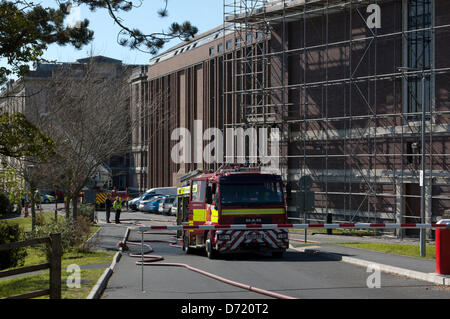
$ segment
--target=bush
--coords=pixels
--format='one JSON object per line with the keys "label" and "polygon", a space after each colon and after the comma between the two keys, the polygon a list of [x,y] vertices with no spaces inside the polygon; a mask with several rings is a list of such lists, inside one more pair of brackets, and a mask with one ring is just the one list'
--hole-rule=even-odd
{"label": "bush", "polygon": [[0,216],[3,215],[5,215],[11,213],[11,205],[8,197],[5,193],[1,192],[0,193]]}
{"label": "bush", "polygon": [[[4,269],[12,267],[23,266],[27,252],[25,247],[0,252],[0,269]],[[0,222],[0,245],[8,243],[17,242],[24,240],[24,234],[21,228],[16,224],[9,224],[4,222]]]}
{"label": "bush", "polygon": [[85,216],[80,216],[77,220],[61,218],[56,221],[52,219],[48,222],[42,225],[36,227],[36,232],[33,236],[40,237],[44,237],[48,236],[52,233],[61,233],[61,236],[63,253],[71,251],[87,250],[85,242],[90,232],[89,228],[90,224],[89,220]]}
{"label": "bush", "polygon": [[42,226],[46,224],[45,216],[42,214],[40,214],[36,213],[35,216],[35,225],[38,226]]}
{"label": "bush", "polygon": [[95,218],[95,204],[81,204],[79,208],[79,216],[82,216],[87,218],[90,222],[94,222]]}

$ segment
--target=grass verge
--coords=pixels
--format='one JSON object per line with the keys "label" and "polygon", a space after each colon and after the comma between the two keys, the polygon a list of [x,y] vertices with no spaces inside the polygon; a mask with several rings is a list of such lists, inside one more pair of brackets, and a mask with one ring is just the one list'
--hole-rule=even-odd
{"label": "grass verge", "polygon": [[[67,276],[71,274],[66,271],[67,266],[74,264],[79,266],[95,264],[110,264],[116,252],[110,251],[85,250],[81,251],[73,250],[65,253],[62,257],[62,298],[69,299],[73,299],[86,298],[90,291],[104,271],[104,267],[100,268],[84,269],[81,270],[81,288],[73,288],[69,289],[66,284]],[[5,278],[0,280],[0,298],[4,297],[11,296],[48,288],[49,284],[48,270],[42,273],[32,274],[28,274],[9,279]],[[27,255],[24,266],[29,266],[39,264],[46,263],[47,259],[44,250],[37,245],[32,247],[27,247]],[[16,218],[2,221],[17,224],[26,231],[31,231],[31,216],[24,218]],[[55,217],[53,213],[44,212],[36,214],[42,215],[45,221]],[[91,225],[89,229],[89,233],[88,237],[92,236],[100,227],[96,225]]]}
{"label": "grass verge", "polygon": [[[38,290],[49,289],[49,272],[41,274],[29,275],[17,278],[1,280],[0,283],[0,298],[17,295]],[[81,278],[80,288],[68,288],[67,283],[66,285],[67,277],[72,274],[62,271],[62,285],[61,283],[62,291],[62,299],[85,299],[89,294],[94,285],[105,270],[104,267],[100,269],[82,269],[80,274]],[[48,296],[44,296],[37,299],[48,299]]]}
{"label": "grass verge", "polygon": [[355,248],[370,250],[380,252],[399,255],[429,259],[435,260],[435,246],[427,245],[426,250],[426,257],[420,257],[420,245],[402,244],[374,243],[356,243],[342,242],[338,242],[334,244]]}
{"label": "grass verge", "polygon": [[[344,229],[333,229],[333,232],[332,230],[333,235],[352,236],[358,237],[367,236],[378,236],[382,233],[378,230],[366,230]],[[327,233],[327,229],[319,228],[315,229],[308,229],[307,232],[309,234],[325,234]],[[289,232],[299,233],[303,234],[304,233],[304,229],[290,229]]]}

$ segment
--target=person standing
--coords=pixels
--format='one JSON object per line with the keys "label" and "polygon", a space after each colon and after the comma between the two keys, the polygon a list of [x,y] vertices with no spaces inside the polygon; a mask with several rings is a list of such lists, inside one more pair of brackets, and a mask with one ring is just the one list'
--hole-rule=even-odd
{"label": "person standing", "polygon": [[111,194],[108,194],[106,199],[105,202],[106,220],[107,223],[110,223],[110,216],[112,204],[111,198]]}
{"label": "person standing", "polygon": [[113,208],[115,211],[115,222],[116,224],[120,224],[120,215],[122,207],[121,201],[119,196],[117,196],[116,199],[113,204]]}
{"label": "person standing", "polygon": [[41,196],[39,190],[35,190],[35,200],[36,208],[40,210],[42,210],[40,203],[41,201]]}

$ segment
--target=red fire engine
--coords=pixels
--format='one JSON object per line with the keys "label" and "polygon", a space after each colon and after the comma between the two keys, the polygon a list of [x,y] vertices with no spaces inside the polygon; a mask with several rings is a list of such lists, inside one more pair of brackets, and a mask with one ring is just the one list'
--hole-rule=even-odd
{"label": "red fire engine", "polygon": [[122,204],[123,207],[130,200],[129,195],[128,188],[126,188],[126,191],[117,191],[115,187],[112,191],[105,191],[107,190],[102,191],[98,191],[96,194],[96,202],[95,200],[96,209],[104,209],[105,207],[105,201],[108,195],[111,195],[111,200],[114,201],[118,196],[121,200]]}
{"label": "red fire engine", "polygon": [[[178,209],[178,221],[185,225],[219,225],[242,224],[283,224],[287,222],[286,204],[284,197],[281,176],[262,172],[258,169],[239,167],[234,167],[227,169],[222,169],[214,173],[202,175],[191,179],[189,188],[190,194],[189,198],[188,211],[183,214],[183,209]],[[281,229],[254,229],[248,230],[185,230],[182,235],[183,243],[183,250],[188,254],[195,248],[205,248],[209,258],[215,258],[218,254],[232,252],[264,251],[271,252],[274,257],[281,257],[289,245],[288,231]],[[186,188],[179,189],[179,195],[185,193]]]}

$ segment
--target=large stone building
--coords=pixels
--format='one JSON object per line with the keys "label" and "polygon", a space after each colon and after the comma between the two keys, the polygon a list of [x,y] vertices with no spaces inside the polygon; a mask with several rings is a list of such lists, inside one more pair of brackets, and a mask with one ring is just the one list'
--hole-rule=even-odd
{"label": "large stone building", "polygon": [[[202,34],[151,59],[149,65],[137,70],[130,79],[132,113],[146,111],[139,128],[133,134],[133,154],[136,168],[136,179],[141,189],[179,184],[181,175],[197,170],[216,169],[221,164],[189,163],[173,163],[170,153],[177,142],[170,138],[176,128],[186,128],[194,132],[194,120],[202,120],[204,129],[215,127],[223,130],[227,127],[277,127],[280,131],[280,171],[295,193],[299,190],[298,181],[305,175],[313,180],[309,191],[314,191],[314,206],[307,218],[323,220],[331,212],[333,220],[419,222],[423,199],[426,222],[436,221],[450,209],[450,174],[448,170],[449,128],[450,32],[450,2],[445,0],[386,0],[372,1],[294,0],[260,1],[224,0],[225,18],[223,25]],[[290,214],[296,217],[298,204],[293,195],[288,205]]]}

